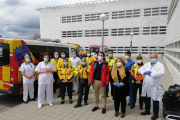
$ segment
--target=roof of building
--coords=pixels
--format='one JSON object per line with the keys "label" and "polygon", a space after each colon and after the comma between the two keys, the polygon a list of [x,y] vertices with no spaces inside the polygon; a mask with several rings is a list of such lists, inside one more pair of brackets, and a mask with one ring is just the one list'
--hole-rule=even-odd
{"label": "roof of building", "polygon": [[59,9],[71,7],[75,7],[89,5],[98,4],[110,2],[118,1],[120,0],[97,0],[99,1],[94,1],[84,2],[72,4],[62,5],[59,6],[47,7],[35,9],[38,11],[43,11],[55,9]]}

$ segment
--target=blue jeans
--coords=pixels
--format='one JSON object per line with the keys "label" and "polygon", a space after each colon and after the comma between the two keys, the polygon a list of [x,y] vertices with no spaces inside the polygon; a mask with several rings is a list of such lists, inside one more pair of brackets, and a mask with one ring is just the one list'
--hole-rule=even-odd
{"label": "blue jeans", "polygon": [[130,75],[129,80],[129,89],[130,93],[129,98],[129,102],[132,102],[132,79]]}

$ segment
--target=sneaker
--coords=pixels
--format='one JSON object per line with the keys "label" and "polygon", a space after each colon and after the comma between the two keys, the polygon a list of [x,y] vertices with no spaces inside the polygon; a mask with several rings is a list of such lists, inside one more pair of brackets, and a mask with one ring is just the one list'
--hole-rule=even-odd
{"label": "sneaker", "polygon": [[99,109],[98,107],[94,107],[92,110],[93,112]]}
{"label": "sneaker", "polygon": [[62,98],[61,103],[62,104],[64,104],[64,100]]}
{"label": "sneaker", "polygon": [[36,100],[35,98],[33,98],[29,100],[33,101],[37,101]]}
{"label": "sneaker", "polygon": [[42,108],[42,105],[38,105],[38,108]]}
{"label": "sneaker", "polygon": [[81,104],[76,104],[74,107],[74,108],[81,107]]}
{"label": "sneaker", "polygon": [[61,96],[61,94],[60,94],[56,97],[60,98]]}
{"label": "sneaker", "polygon": [[140,113],[142,115],[150,115],[150,113],[146,113],[145,111]]}
{"label": "sneaker", "polygon": [[158,117],[153,115],[151,118],[151,120],[155,120],[159,118]]}
{"label": "sneaker", "polygon": [[102,110],[102,114],[105,114],[106,113],[106,109],[104,107]]}
{"label": "sneaker", "polygon": [[140,106],[139,109],[142,110],[143,110],[143,106]]}
{"label": "sneaker", "polygon": [[129,101],[128,106],[131,106],[132,104],[132,102],[130,102]]}
{"label": "sneaker", "polygon": [[48,105],[53,106],[53,104],[51,103]]}
{"label": "sneaker", "polygon": [[69,103],[72,104],[73,103],[72,99],[69,99]]}
{"label": "sneaker", "polygon": [[27,102],[29,101],[24,101],[25,104],[29,103]]}
{"label": "sneaker", "polygon": [[132,109],[136,106],[134,104],[129,107]]}

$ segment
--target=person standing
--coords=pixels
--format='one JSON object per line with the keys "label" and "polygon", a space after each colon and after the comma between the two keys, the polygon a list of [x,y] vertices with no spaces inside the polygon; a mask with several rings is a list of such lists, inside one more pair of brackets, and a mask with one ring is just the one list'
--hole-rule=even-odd
{"label": "person standing", "polygon": [[126,101],[126,96],[130,95],[129,94],[129,71],[127,67],[126,67],[124,62],[122,58],[117,58],[114,66],[112,69],[110,76],[110,83],[114,85],[113,87],[114,91],[114,102],[115,112],[115,116],[118,117],[119,115],[119,109],[121,103],[121,118],[125,117],[126,105],[127,104]]}
{"label": "person standing", "polygon": [[69,103],[71,104],[73,103],[72,98],[72,82],[74,73],[73,69],[68,63],[68,59],[64,58],[66,59],[63,59],[64,65],[59,68],[58,69],[58,75],[60,79],[61,95],[61,104],[64,104],[65,96],[66,89],[67,87],[67,91],[69,98]]}
{"label": "person standing", "polygon": [[105,56],[103,52],[99,52],[98,55],[98,60],[94,61],[91,66],[90,73],[90,85],[93,84],[95,97],[95,104],[93,109],[92,110],[93,112],[97,110],[99,105],[99,93],[101,90],[102,106],[102,114],[105,114],[106,112],[106,87],[108,87],[109,83],[109,78],[110,70],[108,64],[105,60]]}
{"label": "person standing", "polygon": [[30,100],[35,101],[36,99],[34,97],[34,84],[35,76],[34,78],[35,72],[35,67],[33,63],[30,63],[30,60],[29,55],[25,55],[24,58],[25,62],[22,64],[21,65],[19,71],[21,71],[23,84],[23,100],[26,105],[28,102],[28,91],[29,93]]}
{"label": "person standing", "polygon": [[[61,57],[58,61],[57,68],[58,69],[63,66],[64,66],[64,59],[67,59],[68,61],[68,65],[71,66],[71,62],[69,58],[66,57],[66,53],[65,52],[61,52]],[[61,97],[61,85],[59,83],[59,95],[57,96],[58,98]]]}
{"label": "person standing", "polygon": [[[116,57],[115,59],[113,56],[113,50],[109,50],[108,53],[108,58],[107,56],[106,60],[108,63],[110,70],[112,69],[115,64]],[[113,87],[114,87],[112,83],[111,85],[111,94],[112,98],[114,94],[113,91]],[[108,98],[109,87],[109,85],[106,89],[106,95]]]}
{"label": "person standing", "polygon": [[86,52],[87,54],[86,60],[87,64],[91,66],[94,61],[96,61],[96,58],[92,56],[91,55],[91,51],[88,51]]}
{"label": "person standing", "polygon": [[74,107],[74,108],[81,107],[82,98],[83,96],[83,91],[85,87],[84,103],[86,105],[88,105],[87,100],[88,100],[89,88],[89,83],[90,85],[89,77],[90,67],[91,66],[87,65],[86,60],[86,58],[82,58],[82,61],[80,65],[75,69],[74,73],[79,75],[78,79],[79,83],[79,91],[77,103]]}
{"label": "person standing", "polygon": [[137,71],[141,74],[145,76],[144,77],[142,89],[142,95],[140,96],[144,97],[145,107],[145,111],[139,114],[144,115],[150,115],[151,101],[151,97],[153,101],[153,116],[151,118],[152,120],[156,120],[158,118],[159,108],[159,101],[161,101],[162,95],[162,91],[157,89],[157,86],[162,85],[162,77],[165,73],[164,65],[158,61],[158,57],[156,53],[151,53],[150,56],[150,61],[152,61],[147,63]]}
{"label": "person standing", "polygon": [[37,66],[35,70],[39,75],[38,80],[38,108],[41,108],[44,101],[45,95],[46,92],[46,97],[47,101],[51,107],[52,106],[54,105],[52,104],[53,98],[53,83],[54,81],[53,74],[56,70],[54,66],[50,61],[49,63],[50,57],[50,55],[49,54],[45,54],[43,55],[44,61],[40,62]]}
{"label": "person standing", "polygon": [[[75,70],[78,66],[79,64],[80,66],[81,60],[80,58],[76,56],[76,52],[74,50],[72,53],[72,57],[70,59],[73,70]],[[72,92],[74,92],[75,85],[76,83],[77,91],[78,91],[79,82],[77,81],[77,77],[79,77],[74,75],[73,80],[73,86],[72,90],[73,88]]]}
{"label": "person standing", "polygon": [[[131,52],[129,51],[128,50],[125,54],[125,58],[124,62],[125,62],[127,68],[128,68],[130,74],[132,66],[136,63],[132,60],[131,59]],[[129,85],[130,93],[128,106],[131,106],[132,104],[132,78],[133,77],[129,76]]]}
{"label": "person standing", "polygon": [[135,107],[137,92],[138,88],[139,90],[139,109],[142,110],[143,110],[143,97],[141,97],[142,89],[142,85],[144,77],[144,76],[139,73],[138,71],[143,65],[143,59],[141,55],[139,55],[138,57],[137,55],[136,61],[137,59],[137,64],[134,64],[134,67],[133,65],[131,70],[132,84],[133,82],[132,87],[132,104],[130,108],[132,109]]}
{"label": "person standing", "polygon": [[53,84],[53,94],[57,93],[56,92],[56,87],[58,78],[57,69],[58,60],[61,59],[59,57],[59,53],[58,52],[54,52],[54,59],[53,57],[50,61],[54,66],[56,70],[53,74],[53,75],[55,82]]}

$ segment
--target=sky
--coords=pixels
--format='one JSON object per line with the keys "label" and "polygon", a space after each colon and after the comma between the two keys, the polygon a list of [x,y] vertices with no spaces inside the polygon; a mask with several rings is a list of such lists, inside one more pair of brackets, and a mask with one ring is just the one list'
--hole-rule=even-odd
{"label": "sky", "polygon": [[35,10],[38,8],[50,7],[55,6],[70,4],[84,2],[93,1],[95,0],[0,0],[0,35],[3,36],[10,38],[19,38],[23,39],[24,38],[28,39],[32,39],[35,34],[35,33],[40,34],[40,33],[39,12]]}

